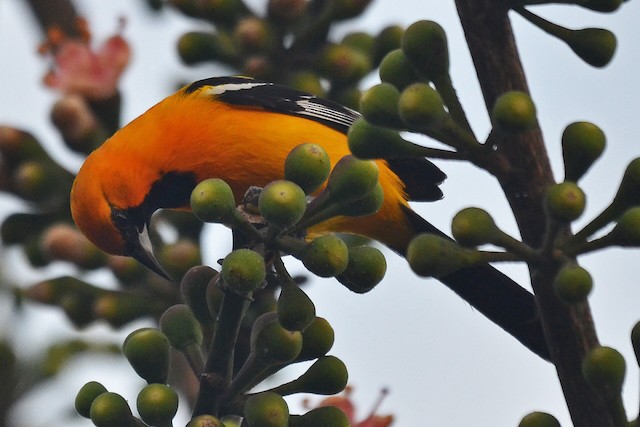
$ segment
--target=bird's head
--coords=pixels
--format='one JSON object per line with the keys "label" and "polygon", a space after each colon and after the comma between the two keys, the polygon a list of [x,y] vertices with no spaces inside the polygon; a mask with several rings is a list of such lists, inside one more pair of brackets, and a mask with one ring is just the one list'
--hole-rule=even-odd
{"label": "bird's head", "polygon": [[71,193],[71,212],[76,225],[91,242],[105,252],[116,255],[131,256],[151,270],[164,277],[169,278],[154,253],[149,234],[149,227],[152,214],[159,208],[175,208],[184,206],[188,200],[191,189],[195,186],[195,177],[191,174],[172,171],[167,172],[151,168],[148,163],[133,161],[125,157],[118,151],[111,150],[108,142],[92,153],[82,166],[75,179]]}

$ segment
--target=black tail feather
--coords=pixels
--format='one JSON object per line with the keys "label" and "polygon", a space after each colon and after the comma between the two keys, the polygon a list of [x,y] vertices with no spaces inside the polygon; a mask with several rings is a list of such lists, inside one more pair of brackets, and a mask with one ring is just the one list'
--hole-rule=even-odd
{"label": "black tail feather", "polygon": [[[484,264],[463,269],[438,279],[489,319],[514,337],[525,346],[545,360],[550,360],[550,355],[544,336],[542,325],[538,315],[537,305],[534,295],[522,287],[507,276],[488,264]],[[443,233],[412,210],[406,209],[407,216],[417,233],[430,233],[449,238]]]}

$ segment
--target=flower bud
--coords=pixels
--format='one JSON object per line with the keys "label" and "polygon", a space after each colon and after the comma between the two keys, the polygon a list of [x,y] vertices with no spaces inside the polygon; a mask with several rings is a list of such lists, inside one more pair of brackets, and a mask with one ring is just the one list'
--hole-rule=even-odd
{"label": "flower bud", "polygon": [[291,416],[289,422],[289,427],[324,427],[328,426],[335,427],[347,427],[351,426],[350,421],[342,410],[334,406],[324,406],[313,409],[302,416]]}
{"label": "flower bud", "polygon": [[91,406],[90,411],[90,418],[96,427],[135,427],[134,418],[126,401],[121,395],[109,392],[105,392],[96,397]]}
{"label": "flower bud", "polygon": [[554,292],[559,299],[569,304],[585,301],[592,289],[593,285],[593,281],[591,276],[587,270],[575,264],[570,264],[563,267],[558,273],[554,281]]}
{"label": "flower bud", "polygon": [[475,247],[489,243],[493,243],[495,237],[499,232],[498,228],[489,213],[482,209],[473,207],[463,209],[454,216],[451,227],[453,236],[461,246],[470,247]]}
{"label": "flower bud", "polygon": [[363,93],[360,102],[360,111],[367,122],[377,126],[385,127],[398,128],[402,128],[402,122],[398,114],[398,102],[400,95],[397,88],[389,83],[382,83],[372,87]]}
{"label": "flower bud", "polygon": [[522,419],[518,425],[518,427],[561,427],[561,426],[558,420],[550,414],[542,412],[533,412],[528,414]]}
{"label": "flower bud", "polygon": [[412,270],[418,275],[424,277],[433,277],[437,278],[442,277],[466,267],[473,265],[476,261],[468,252],[459,247],[453,242],[447,239],[431,234],[420,234],[411,241],[407,249],[407,253],[406,257]]}
{"label": "flower bud", "polygon": [[349,261],[346,269],[336,277],[338,281],[350,290],[357,293],[366,293],[372,289],[383,279],[386,272],[386,260],[381,251],[376,248],[368,246],[349,247]]}
{"label": "flower bud", "polygon": [[368,160],[360,160],[353,156],[347,155],[338,161],[328,179],[327,187],[330,197],[333,201],[346,202],[359,200],[373,190],[378,182],[379,170],[375,162]]}
{"label": "flower bud", "polygon": [[285,400],[279,395],[275,393],[267,391],[249,396],[245,403],[244,410],[244,416],[249,427],[287,427],[289,418],[289,409]]}
{"label": "flower bud", "polygon": [[171,421],[175,415],[178,408],[178,395],[172,388],[164,384],[149,384],[140,391],[137,397],[136,404],[140,417],[146,424],[156,426],[164,426],[171,425]]}
{"label": "flower bud", "polygon": [[283,180],[277,180],[266,185],[261,192],[258,200],[258,204],[261,214],[267,222],[281,228],[287,228],[297,223],[302,217],[306,209],[306,198],[305,193],[301,187],[291,181]]}
{"label": "flower bud", "polygon": [[581,216],[585,208],[586,202],[586,196],[582,190],[575,183],[567,181],[562,183],[552,185],[548,188],[545,196],[546,210],[551,217],[562,222],[571,222]]}
{"label": "flower bud", "polygon": [[200,346],[203,340],[202,331],[200,325],[197,321],[192,311],[185,304],[178,304],[171,307],[164,312],[160,318],[159,324],[162,331],[167,337],[172,347],[180,351],[184,351],[187,347],[196,345]]}
{"label": "flower bud", "polygon": [[583,60],[594,67],[601,68],[609,64],[617,48],[617,41],[615,35],[609,30],[598,28],[587,28],[578,30],[571,30],[564,36],[564,40],[575,53]]}
{"label": "flower bud", "polygon": [[493,125],[498,130],[508,133],[517,133],[525,131],[533,127],[536,123],[536,110],[532,100],[527,94],[517,91],[512,91],[503,94],[497,98],[493,107],[491,117]]}
{"label": "flower bud", "polygon": [[283,281],[281,287],[281,292],[278,300],[277,311],[279,323],[286,329],[290,331],[302,331],[308,327],[315,318],[316,313],[314,304],[304,291],[298,287],[295,283],[288,281]]}
{"label": "flower bud", "polygon": [[379,74],[381,81],[394,85],[398,90],[402,90],[411,84],[421,80],[421,79],[413,65],[406,56],[402,49],[396,49],[389,52],[382,60],[379,67]]}
{"label": "flower bud", "polygon": [[606,142],[606,137],[602,130],[597,126],[588,122],[575,122],[567,126],[562,135],[562,147],[565,175],[565,181],[570,181],[577,182],[592,165],[601,155],[604,150]]}
{"label": "flower bud", "polygon": [[170,360],[170,347],[169,340],[166,335],[157,329],[151,328],[143,328],[133,331],[128,335],[123,344],[123,353],[131,365],[138,375],[149,383],[166,383]]}
{"label": "flower bud", "polygon": [[346,268],[348,264],[348,249],[345,243],[339,237],[332,235],[325,235],[315,239],[304,248],[301,259],[306,268],[315,275],[322,277],[333,277],[343,272]]}
{"label": "flower bud", "polygon": [[257,319],[252,329],[251,338],[251,351],[259,361],[267,365],[274,365],[287,363],[295,359],[300,353],[302,346],[302,334],[298,331],[288,331],[278,322],[277,317],[267,313],[268,316],[264,315]]}
{"label": "flower bud", "polygon": [[619,397],[623,385],[626,368],[625,360],[621,354],[613,348],[601,346],[588,352],[582,363],[582,372],[583,376],[589,385],[600,395],[608,401]]}
{"label": "flower bud", "polygon": [[437,80],[448,74],[449,68],[449,55],[446,35],[443,28],[435,22],[426,20],[421,20],[410,25],[405,31],[402,38],[402,49],[407,57],[413,64],[417,70],[430,80]]}
{"label": "flower bud", "polygon": [[97,397],[103,393],[107,392],[107,389],[102,384],[92,381],[85,384],[78,392],[75,399],[75,408],[78,414],[85,418],[90,418],[90,409],[93,402]]}
{"label": "flower bud", "polygon": [[399,116],[406,125],[413,129],[429,129],[440,126],[448,116],[444,108],[443,101],[438,91],[433,88],[429,85],[424,83],[414,83],[405,88],[401,94],[398,103],[398,108]]}
{"label": "flower bud", "polygon": [[309,326],[302,331],[302,348],[295,360],[298,361],[303,361],[316,359],[327,354],[332,347],[334,342],[334,330],[326,319],[316,316]]}

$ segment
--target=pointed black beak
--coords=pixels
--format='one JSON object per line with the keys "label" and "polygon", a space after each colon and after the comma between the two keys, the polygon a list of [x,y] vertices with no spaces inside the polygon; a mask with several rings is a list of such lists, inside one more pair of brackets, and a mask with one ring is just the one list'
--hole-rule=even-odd
{"label": "pointed black beak", "polygon": [[149,269],[167,280],[173,281],[162,267],[153,250],[153,246],[150,239],[147,223],[145,224],[141,231],[139,231],[136,239],[129,242],[129,255]]}

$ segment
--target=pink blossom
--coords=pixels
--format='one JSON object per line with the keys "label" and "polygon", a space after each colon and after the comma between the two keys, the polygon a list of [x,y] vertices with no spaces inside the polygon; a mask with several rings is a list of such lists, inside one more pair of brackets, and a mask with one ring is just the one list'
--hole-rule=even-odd
{"label": "pink blossom", "polygon": [[47,42],[41,48],[42,53],[51,53],[53,61],[52,67],[44,77],[44,82],[46,86],[57,89],[66,94],[78,94],[89,99],[97,100],[110,98],[116,94],[118,81],[130,58],[130,50],[129,46],[120,33],[124,25],[122,20],[117,34],[109,38],[98,48],[94,50],[90,44],[90,35],[85,21],[80,21],[79,25],[82,38],[71,38],[67,37],[55,28],[49,31]]}

